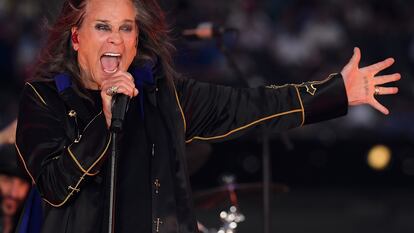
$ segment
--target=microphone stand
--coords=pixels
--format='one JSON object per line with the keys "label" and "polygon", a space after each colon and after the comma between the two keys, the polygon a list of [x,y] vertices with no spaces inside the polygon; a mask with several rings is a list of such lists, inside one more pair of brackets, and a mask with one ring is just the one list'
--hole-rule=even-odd
{"label": "microphone stand", "polygon": [[116,185],[117,164],[116,147],[116,139],[117,133],[112,130],[111,131],[112,142],[112,146],[111,155],[109,160],[110,166],[110,182],[109,201],[109,205],[108,226],[108,233],[114,233],[115,231],[115,210],[116,202],[115,204],[116,197],[115,199]]}
{"label": "microphone stand", "polygon": [[236,77],[243,87],[249,87],[249,85],[247,79],[240,68],[235,61],[234,57],[233,56],[229,50],[227,48],[223,40],[223,36],[221,34],[215,37],[218,39],[216,40],[217,44],[217,46],[222,53],[225,57],[230,67],[233,71],[235,73]]}
{"label": "microphone stand", "polygon": [[270,189],[272,172],[271,168],[270,147],[270,139],[268,129],[265,125],[263,125],[262,130],[263,131],[262,138],[262,151],[263,181],[263,223],[264,233],[269,233],[271,232],[270,221],[271,217],[270,202]]}
{"label": "microphone stand", "polygon": [[115,233],[116,199],[117,163],[118,165],[117,146],[117,134],[122,132],[125,115],[128,109],[129,103],[129,97],[121,94],[118,94],[112,97],[112,106],[111,113],[112,111],[112,116],[110,128],[112,140],[112,146],[111,155],[109,160],[110,166],[110,180],[109,203],[108,228],[108,233]]}

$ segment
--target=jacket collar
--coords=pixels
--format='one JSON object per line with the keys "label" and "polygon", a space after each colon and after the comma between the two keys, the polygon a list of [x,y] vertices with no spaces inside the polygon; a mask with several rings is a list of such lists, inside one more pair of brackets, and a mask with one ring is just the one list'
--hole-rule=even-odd
{"label": "jacket collar", "polygon": [[60,96],[64,102],[67,108],[68,113],[72,111],[72,115],[73,117],[73,113],[83,122],[85,123],[89,121],[91,117],[91,115],[87,109],[82,99],[75,91],[74,87],[73,87],[71,78],[68,74],[64,73],[63,74],[59,74],[54,77],[56,87]]}
{"label": "jacket collar", "polygon": [[[67,111],[74,110],[79,118],[84,122],[89,122],[91,115],[87,109],[82,98],[76,93],[73,85],[71,75],[64,73],[55,76],[54,78],[56,87],[60,96],[65,103],[69,110]],[[153,66],[150,62],[140,67],[131,67],[128,71],[133,75],[135,84],[140,91],[138,96],[140,103],[140,107],[142,118],[144,115],[144,92],[148,92],[148,98],[150,103],[155,106],[157,105],[156,100],[156,91],[158,90],[156,85],[156,81],[163,77],[155,78],[153,74],[157,66]]]}
{"label": "jacket collar", "polygon": [[153,71],[153,67],[149,64],[145,64],[144,66],[137,68],[139,67],[134,67],[129,70],[129,72],[133,75],[134,79],[135,85],[138,88],[139,92],[138,96],[140,104],[140,112],[143,119],[144,117],[144,93],[146,92],[148,95],[148,99],[151,104],[155,106],[157,105],[156,100],[156,95],[157,87],[154,78]]}

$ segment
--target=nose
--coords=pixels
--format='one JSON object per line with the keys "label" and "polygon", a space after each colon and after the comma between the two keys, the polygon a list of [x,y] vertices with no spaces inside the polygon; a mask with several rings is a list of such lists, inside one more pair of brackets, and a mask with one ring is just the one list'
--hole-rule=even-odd
{"label": "nose", "polygon": [[110,36],[108,38],[108,43],[115,44],[113,45],[118,45],[122,43],[123,43],[123,39],[120,33],[121,32],[116,31],[114,32],[112,32]]}
{"label": "nose", "polygon": [[11,185],[8,193],[10,197],[14,198],[15,199],[23,199],[26,195],[29,188],[29,184],[21,181],[19,180],[14,180]]}

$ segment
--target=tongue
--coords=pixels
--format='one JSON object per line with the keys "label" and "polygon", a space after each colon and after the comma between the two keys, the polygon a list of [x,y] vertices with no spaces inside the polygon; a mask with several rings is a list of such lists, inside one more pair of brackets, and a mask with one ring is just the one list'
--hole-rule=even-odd
{"label": "tongue", "polygon": [[103,56],[101,59],[101,63],[104,70],[105,71],[112,71],[116,70],[119,64],[118,59],[119,58],[108,56]]}

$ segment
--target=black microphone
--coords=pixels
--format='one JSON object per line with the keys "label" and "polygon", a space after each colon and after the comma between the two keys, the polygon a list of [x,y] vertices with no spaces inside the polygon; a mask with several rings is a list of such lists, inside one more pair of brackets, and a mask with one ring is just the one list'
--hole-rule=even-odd
{"label": "black microphone", "polygon": [[128,110],[130,98],[129,96],[122,94],[116,94],[112,99],[112,107],[111,112],[112,110],[112,116],[110,130],[113,132],[117,133],[121,132],[123,128],[123,124],[126,113]]}
{"label": "black microphone", "polygon": [[225,33],[230,32],[238,32],[238,29],[219,26],[216,25],[211,22],[203,22],[198,25],[195,29],[189,29],[183,30],[182,35],[185,38],[191,40],[206,40],[220,37],[224,35]]}

